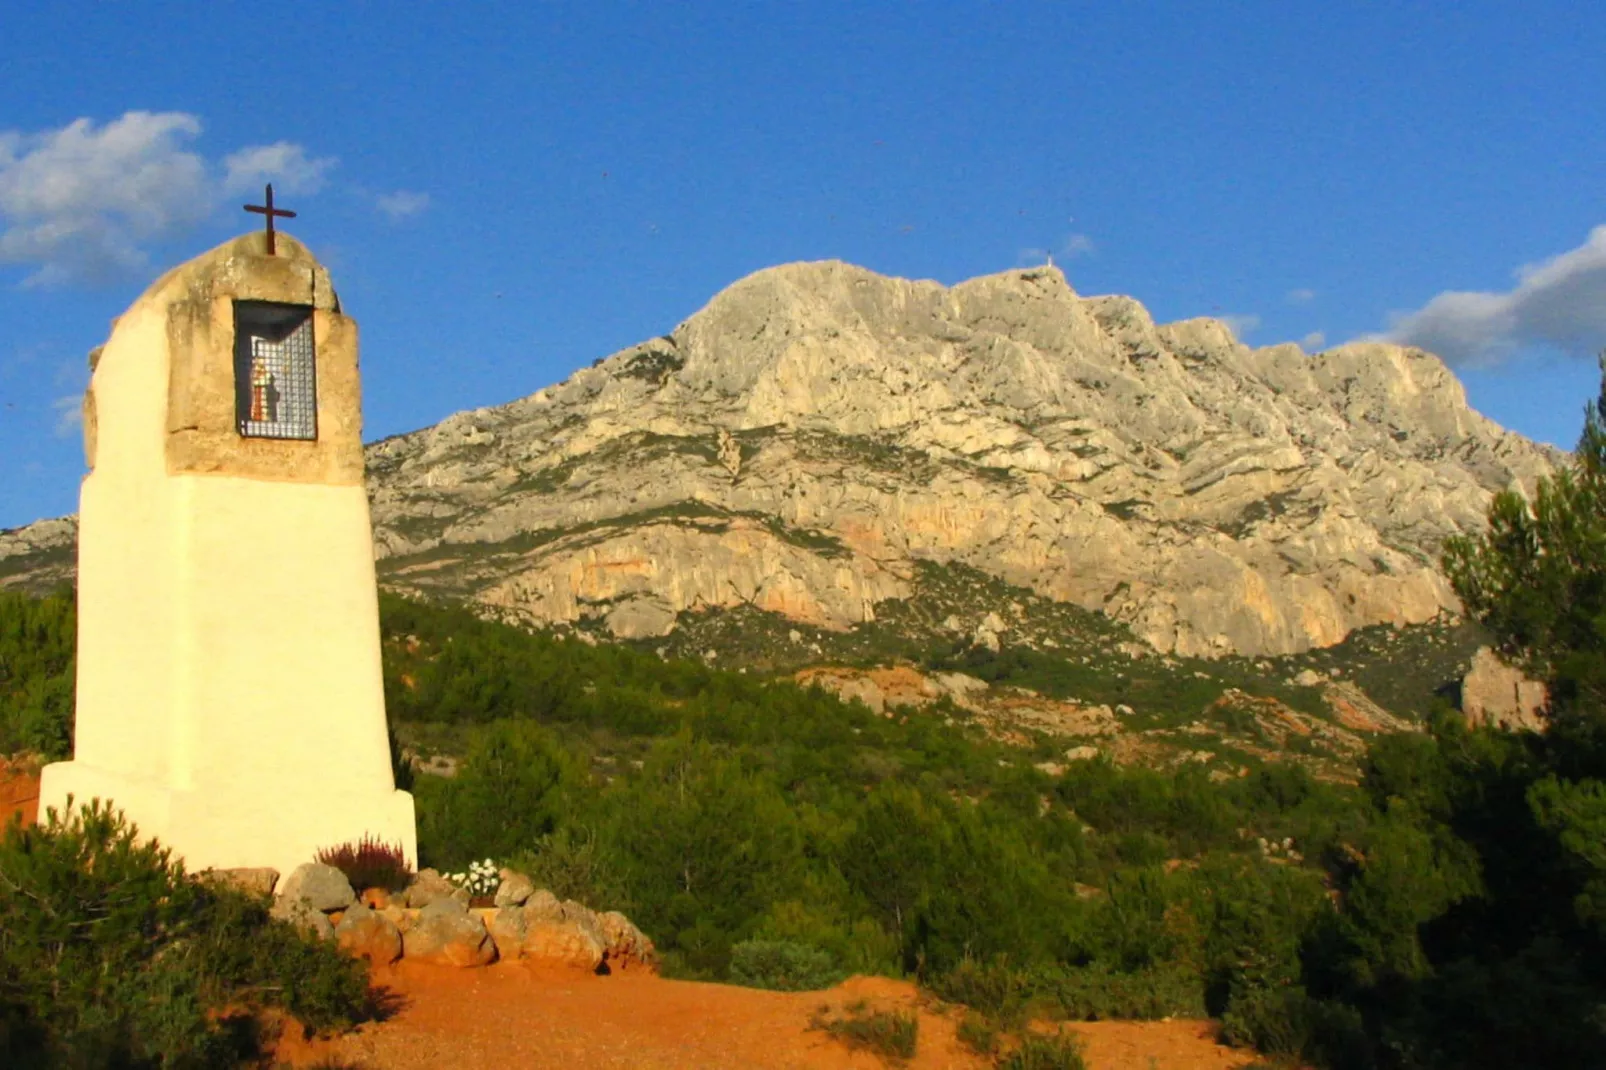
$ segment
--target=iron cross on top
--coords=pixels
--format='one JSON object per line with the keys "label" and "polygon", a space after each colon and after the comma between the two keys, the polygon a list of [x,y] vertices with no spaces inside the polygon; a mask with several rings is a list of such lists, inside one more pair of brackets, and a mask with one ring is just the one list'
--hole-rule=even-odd
{"label": "iron cross on top", "polygon": [[296,218],[296,212],[274,208],[273,189],[271,183],[265,186],[265,206],[246,205],[243,210],[264,215],[266,219],[266,251],[269,256],[276,255],[276,248],[274,224],[275,217],[284,218]]}

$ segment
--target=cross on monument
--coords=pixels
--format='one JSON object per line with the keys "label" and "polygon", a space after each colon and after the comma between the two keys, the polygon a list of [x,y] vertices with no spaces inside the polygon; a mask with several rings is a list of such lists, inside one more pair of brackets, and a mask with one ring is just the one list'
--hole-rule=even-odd
{"label": "cross on monument", "polygon": [[262,214],[266,217],[266,249],[269,256],[276,255],[276,247],[274,225],[274,218],[296,218],[296,212],[275,208],[273,200],[273,188],[270,182],[265,188],[265,206],[245,205],[244,210],[255,213]]}

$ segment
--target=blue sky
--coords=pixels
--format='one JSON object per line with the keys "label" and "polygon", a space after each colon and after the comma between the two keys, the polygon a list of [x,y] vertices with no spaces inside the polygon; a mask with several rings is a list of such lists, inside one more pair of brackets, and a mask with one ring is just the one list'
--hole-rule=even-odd
{"label": "blue sky", "polygon": [[73,510],[83,461],[71,414],[107,325],[161,270],[258,223],[238,209],[269,178],[298,219],[287,226],[330,266],[346,307],[361,323],[369,439],[428,425],[456,410],[519,398],[620,347],[667,331],[741,275],[783,261],[836,257],[894,274],[952,282],[1055,255],[1080,293],[1130,293],[1162,320],[1230,315],[1247,342],[1330,344],[1385,330],[1444,351],[1482,412],[1524,433],[1571,447],[1598,377],[1591,357],[1606,335],[1606,126],[1606,8],[1588,4],[719,4],[35,4],[4,0],[0,27],[0,529]]}

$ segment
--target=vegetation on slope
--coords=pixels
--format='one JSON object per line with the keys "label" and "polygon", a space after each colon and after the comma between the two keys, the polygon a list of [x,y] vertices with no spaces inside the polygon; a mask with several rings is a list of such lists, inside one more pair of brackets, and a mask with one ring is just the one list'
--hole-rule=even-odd
{"label": "vegetation on slope", "polygon": [[70,590],[37,600],[18,592],[0,590],[0,755],[29,750],[49,758],[66,757],[71,751],[70,730],[74,691],[76,621]]}
{"label": "vegetation on slope", "polygon": [[[1005,1026],[1034,1011],[1089,1017],[1214,1013],[1229,1039],[1320,1066],[1361,1070],[1597,1065],[1606,1025],[1606,483],[1606,395],[1590,415],[1576,469],[1544,484],[1533,506],[1511,496],[1496,501],[1488,536],[1451,544],[1446,565],[1468,607],[1507,652],[1550,681],[1556,701],[1547,735],[1467,729],[1423,678],[1401,691],[1423,695],[1431,729],[1376,739],[1355,787],[1318,781],[1296,764],[1264,763],[1221,783],[1194,769],[1171,774],[1086,760],[1047,772],[1025,751],[1000,745],[951,705],[886,717],[780,678],[491,624],[464,610],[384,599],[387,698],[398,739],[424,758],[438,751],[460,759],[454,776],[417,777],[422,862],[450,866],[489,854],[525,867],[561,893],[624,908],[657,939],[673,972],[713,978],[821,978],[852,970],[911,975]],[[1005,649],[990,658],[955,649],[947,664],[1068,693],[1134,676],[1044,651]],[[1413,649],[1415,671],[1431,675],[1457,639],[1447,631]],[[13,671],[7,694],[30,694],[31,676]],[[1285,665],[1267,666],[1266,688],[1286,686]],[[7,602],[5,613],[37,620],[33,606]],[[35,674],[62,667],[40,656]]]}

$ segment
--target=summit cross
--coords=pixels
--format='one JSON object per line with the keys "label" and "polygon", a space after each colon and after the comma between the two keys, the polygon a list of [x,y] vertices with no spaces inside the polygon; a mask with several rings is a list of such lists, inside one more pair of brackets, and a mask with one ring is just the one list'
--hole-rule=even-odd
{"label": "summit cross", "polygon": [[243,210],[264,215],[266,219],[266,249],[269,256],[276,255],[276,248],[274,224],[275,217],[284,218],[296,218],[296,212],[274,208],[273,188],[270,182],[265,188],[265,206],[246,205]]}

